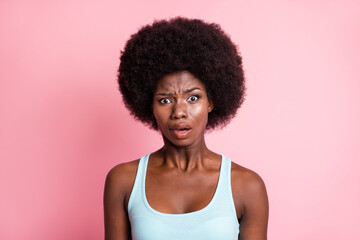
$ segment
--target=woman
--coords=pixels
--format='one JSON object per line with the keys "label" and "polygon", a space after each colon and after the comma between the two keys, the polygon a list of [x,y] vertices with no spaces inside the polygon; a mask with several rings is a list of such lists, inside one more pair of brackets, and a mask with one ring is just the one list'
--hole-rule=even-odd
{"label": "woman", "polygon": [[118,80],[121,93],[126,106],[134,117],[162,134],[164,144],[162,148],[137,160],[117,165],[109,173],[106,180],[104,196],[105,240],[124,239],[146,240],[151,239],[222,239],[262,240],[267,238],[268,202],[265,186],[261,178],[254,172],[230,161],[227,157],[209,150],[206,145],[204,135],[205,131],[225,126],[234,116],[243,101],[245,89],[241,58],[238,53],[236,47],[218,25],[200,21],[177,17],[168,21],[157,21],[140,29],[127,43],[121,57]]}

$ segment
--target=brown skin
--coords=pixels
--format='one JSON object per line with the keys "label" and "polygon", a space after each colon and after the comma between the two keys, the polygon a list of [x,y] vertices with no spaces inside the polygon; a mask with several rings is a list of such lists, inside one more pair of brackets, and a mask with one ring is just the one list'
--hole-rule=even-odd
{"label": "brown skin", "polygon": [[[164,146],[150,155],[146,179],[146,197],[151,207],[159,212],[177,214],[192,212],[204,208],[211,200],[215,192],[219,175],[221,156],[211,151],[206,147],[204,135],[208,114],[213,108],[213,103],[207,98],[205,86],[200,81],[187,71],[167,75],[159,81],[154,93],[153,106],[153,112],[164,140]],[[232,163],[231,176],[231,183],[234,202],[240,226],[240,240],[267,240],[268,200],[265,185],[261,178],[253,171]],[[128,163],[119,164],[110,171],[106,179],[104,195],[105,235],[105,240],[126,240],[131,239],[131,230],[127,212],[127,205],[135,178],[139,159]],[[191,129],[185,136],[179,135],[173,130],[184,127]]]}

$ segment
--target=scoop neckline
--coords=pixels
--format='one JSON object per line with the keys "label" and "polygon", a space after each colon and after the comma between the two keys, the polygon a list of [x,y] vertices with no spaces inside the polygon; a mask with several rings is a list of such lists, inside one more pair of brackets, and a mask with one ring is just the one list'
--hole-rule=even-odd
{"label": "scoop neckline", "polygon": [[150,153],[146,156],[145,161],[144,172],[142,182],[142,196],[144,203],[148,210],[158,215],[170,217],[179,217],[190,216],[198,214],[204,212],[212,206],[218,194],[219,190],[220,182],[221,182],[223,177],[222,177],[224,169],[224,157],[221,153],[221,159],[220,170],[215,191],[210,201],[206,206],[201,209],[194,211],[186,213],[181,213],[177,214],[171,213],[166,213],[158,211],[151,207],[147,199],[146,194],[146,180],[147,170],[149,158],[152,153]]}

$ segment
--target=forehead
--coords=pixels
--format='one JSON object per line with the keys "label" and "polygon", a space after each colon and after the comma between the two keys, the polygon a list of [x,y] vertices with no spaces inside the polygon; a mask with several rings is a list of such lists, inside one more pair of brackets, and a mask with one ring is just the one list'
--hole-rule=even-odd
{"label": "forehead", "polygon": [[197,78],[189,72],[187,71],[181,71],[183,72],[178,72],[169,74],[162,77],[157,83],[155,92],[160,90],[165,91],[180,91],[196,87],[201,89],[199,90],[205,90],[205,87],[203,83]]}

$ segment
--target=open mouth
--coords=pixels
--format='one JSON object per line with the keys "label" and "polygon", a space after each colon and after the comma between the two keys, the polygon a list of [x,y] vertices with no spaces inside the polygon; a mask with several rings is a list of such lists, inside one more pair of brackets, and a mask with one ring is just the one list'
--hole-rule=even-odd
{"label": "open mouth", "polygon": [[170,129],[173,134],[176,138],[186,138],[191,130],[191,128],[172,128],[174,129]]}
{"label": "open mouth", "polygon": [[172,130],[176,131],[187,131],[191,129],[189,128],[179,128],[175,129]]}

